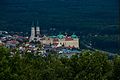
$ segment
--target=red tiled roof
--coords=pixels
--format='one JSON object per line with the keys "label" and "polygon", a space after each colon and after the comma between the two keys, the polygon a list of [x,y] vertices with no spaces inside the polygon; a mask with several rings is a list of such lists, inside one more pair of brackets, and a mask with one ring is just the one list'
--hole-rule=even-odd
{"label": "red tiled roof", "polygon": [[19,36],[16,38],[25,38],[23,36]]}
{"label": "red tiled roof", "polygon": [[19,41],[11,40],[13,41],[8,41],[8,43],[17,44],[18,42]]}
{"label": "red tiled roof", "polygon": [[71,41],[74,40],[70,37],[67,37],[66,36],[65,41]]}
{"label": "red tiled roof", "polygon": [[29,44],[31,42],[26,42],[26,44]]}
{"label": "red tiled roof", "polygon": [[66,48],[75,48],[74,44],[73,46],[69,46]]}

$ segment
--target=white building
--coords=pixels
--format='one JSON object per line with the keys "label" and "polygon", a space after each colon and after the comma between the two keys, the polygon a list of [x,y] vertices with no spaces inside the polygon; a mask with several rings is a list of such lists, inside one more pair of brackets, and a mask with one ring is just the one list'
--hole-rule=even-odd
{"label": "white building", "polygon": [[35,27],[36,26],[32,26],[31,29],[31,35],[29,41],[30,42],[32,42],[33,40],[33,42],[41,40],[40,39],[40,30],[39,26]]}

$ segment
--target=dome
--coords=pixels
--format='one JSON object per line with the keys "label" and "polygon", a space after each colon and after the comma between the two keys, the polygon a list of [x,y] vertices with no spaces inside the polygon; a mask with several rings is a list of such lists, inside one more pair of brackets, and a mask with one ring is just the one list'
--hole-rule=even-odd
{"label": "dome", "polygon": [[78,38],[78,36],[73,33],[71,36],[71,38]]}
{"label": "dome", "polygon": [[62,39],[65,37],[64,35],[60,33],[61,34],[57,35],[57,38]]}

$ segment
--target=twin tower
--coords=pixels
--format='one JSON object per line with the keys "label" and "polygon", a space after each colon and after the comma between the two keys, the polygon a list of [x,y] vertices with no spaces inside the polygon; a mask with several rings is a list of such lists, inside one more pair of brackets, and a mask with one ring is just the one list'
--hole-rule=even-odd
{"label": "twin tower", "polygon": [[33,42],[31,41],[35,42],[40,40],[40,27],[37,25],[38,26],[32,25],[31,30],[31,35],[29,41],[29,42]]}

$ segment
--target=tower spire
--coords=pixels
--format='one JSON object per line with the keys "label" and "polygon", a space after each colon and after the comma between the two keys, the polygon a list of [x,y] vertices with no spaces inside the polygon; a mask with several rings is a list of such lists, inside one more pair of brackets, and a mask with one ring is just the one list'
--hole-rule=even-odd
{"label": "tower spire", "polygon": [[35,28],[33,27],[31,27],[31,34],[29,42],[34,41],[35,37]]}
{"label": "tower spire", "polygon": [[39,23],[37,20],[36,29],[37,41],[39,41],[40,34],[40,30]]}
{"label": "tower spire", "polygon": [[39,25],[38,19],[37,22],[36,27],[40,26]]}
{"label": "tower spire", "polygon": [[35,25],[33,20],[32,25],[33,28]]}

